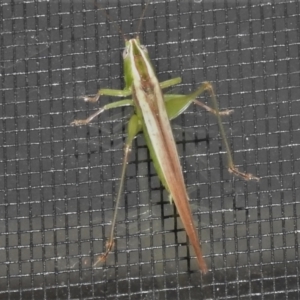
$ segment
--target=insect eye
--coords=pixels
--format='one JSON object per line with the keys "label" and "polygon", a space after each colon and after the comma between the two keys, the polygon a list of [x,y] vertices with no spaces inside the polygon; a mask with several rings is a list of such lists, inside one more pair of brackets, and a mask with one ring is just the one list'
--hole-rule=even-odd
{"label": "insect eye", "polygon": [[125,59],[127,57],[129,52],[128,53],[128,48],[126,47],[123,51],[123,55],[122,53],[123,59]]}
{"label": "insect eye", "polygon": [[140,45],[140,49],[141,48],[143,52],[148,53],[148,52],[147,48],[143,45]]}

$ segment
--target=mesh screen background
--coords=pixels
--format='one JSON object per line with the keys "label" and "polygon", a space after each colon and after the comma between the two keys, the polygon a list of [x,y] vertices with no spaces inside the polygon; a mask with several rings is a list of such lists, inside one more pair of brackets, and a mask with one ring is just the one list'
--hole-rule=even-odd
{"label": "mesh screen background", "polygon": [[[210,269],[207,275],[201,277],[192,249],[188,246],[185,232],[157,178],[142,136],[136,138],[128,167],[125,188],[117,223],[115,248],[103,265],[92,267],[94,257],[103,251],[113,211],[113,201],[119,184],[125,134],[130,108],[107,111],[89,126],[73,127],[69,123],[76,118],[84,118],[101,106],[116,99],[104,97],[96,104],[88,104],[79,99],[82,95],[95,93],[98,87],[123,88],[122,50],[124,42],[113,23],[118,23],[125,33],[135,32],[142,8],[140,1],[99,1],[115,22],[108,21],[94,6],[94,1],[13,1],[3,0],[0,5],[1,120],[0,177],[0,299],[296,299],[300,298],[299,233],[300,195],[299,191],[300,123],[299,39],[300,13],[298,1],[156,1],[149,4],[142,28],[141,39],[148,49],[160,81],[181,75],[183,81],[172,92],[185,93],[194,90],[206,79],[214,84],[221,108],[234,109],[234,114],[223,119],[237,166],[260,177],[260,182],[245,182],[228,174],[215,118],[197,107],[191,107],[181,116],[172,121],[188,189],[195,222],[200,234],[204,253]],[[202,101],[209,101],[209,97],[203,96]]]}

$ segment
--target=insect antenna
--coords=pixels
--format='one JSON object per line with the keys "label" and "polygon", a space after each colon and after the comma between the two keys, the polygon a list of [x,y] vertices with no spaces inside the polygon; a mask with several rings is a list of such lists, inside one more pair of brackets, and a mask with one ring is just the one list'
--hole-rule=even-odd
{"label": "insect antenna", "polygon": [[139,35],[141,28],[143,20],[143,19],[145,15],[146,10],[150,2],[150,0],[148,0],[146,3],[144,8],[143,9],[142,14],[139,21],[137,28],[137,36],[136,36],[138,39]]}
{"label": "insect antenna", "polygon": [[95,0],[94,3],[94,4],[97,9],[98,10],[109,20],[111,24],[113,24],[117,30],[126,42],[127,39],[128,40],[126,37],[119,24],[115,22],[112,18],[97,1],[98,0]]}

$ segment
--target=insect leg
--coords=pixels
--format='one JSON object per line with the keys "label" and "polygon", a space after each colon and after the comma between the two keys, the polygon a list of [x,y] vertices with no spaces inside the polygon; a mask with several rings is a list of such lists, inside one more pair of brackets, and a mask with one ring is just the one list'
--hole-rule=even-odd
{"label": "insect leg", "polygon": [[102,107],[97,111],[91,115],[86,119],[78,119],[71,122],[71,125],[79,126],[83,125],[87,125],[89,123],[96,117],[103,112],[109,109],[120,107],[129,106],[133,106],[133,100],[129,99],[124,99],[126,100],[117,101],[106,105]]}
{"label": "insect leg", "polygon": [[112,249],[114,245],[114,231],[116,223],[119,204],[123,189],[125,177],[127,162],[128,164],[128,158],[132,147],[132,143],[137,134],[142,130],[142,126],[138,117],[135,113],[130,119],[128,124],[127,133],[127,137],[124,149],[124,155],[122,169],[121,178],[117,196],[116,198],[113,218],[111,226],[111,230],[109,238],[106,244],[106,251],[101,255],[97,259],[94,264],[94,266],[101,262],[105,261],[109,253]]}

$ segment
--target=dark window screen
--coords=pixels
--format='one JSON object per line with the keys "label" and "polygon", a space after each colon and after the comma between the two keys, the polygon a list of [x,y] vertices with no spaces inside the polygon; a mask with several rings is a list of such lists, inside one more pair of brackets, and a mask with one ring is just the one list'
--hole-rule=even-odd
{"label": "dark window screen", "polygon": [[[2,0],[0,6],[0,127],[0,299],[300,299],[299,237],[300,193],[300,102],[299,49],[300,7],[298,0],[153,1],[148,6],[141,29],[140,38],[147,47],[160,81],[181,75],[182,83],[169,89],[168,93],[190,93],[204,81],[210,81],[214,86],[221,109],[234,109],[234,114],[223,119],[236,164],[240,169],[258,175],[262,180],[246,182],[229,174],[226,167],[226,158],[215,117],[193,105],[172,123],[190,199],[194,220],[199,232],[205,257],[210,269],[208,275],[202,276],[180,221],[156,175],[143,136],[136,138],[130,157],[116,228],[116,246],[104,264],[92,267],[96,256],[103,252],[109,233],[115,198],[119,184],[127,121],[133,109],[129,107],[107,111],[87,126],[74,127],[69,124],[75,119],[86,117],[105,104],[119,99],[102,96],[98,104],[85,103],[80,97],[87,94],[95,94],[98,88],[123,88],[122,50],[125,44],[117,26],[127,34],[136,32],[144,1],[98,1],[111,19],[94,6],[94,1],[66,0]],[[198,98],[209,103],[208,94]]]}

